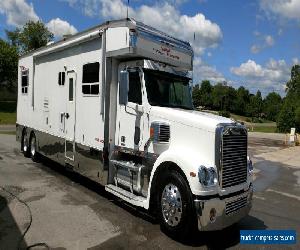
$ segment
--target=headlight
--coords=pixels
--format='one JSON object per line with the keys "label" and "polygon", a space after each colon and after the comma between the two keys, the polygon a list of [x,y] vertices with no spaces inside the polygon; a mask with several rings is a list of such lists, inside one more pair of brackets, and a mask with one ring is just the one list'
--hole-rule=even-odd
{"label": "headlight", "polygon": [[251,160],[249,156],[247,156],[247,163],[248,173],[251,174],[253,173],[253,165]]}
{"label": "headlight", "polygon": [[199,182],[203,185],[207,187],[209,186],[213,186],[217,184],[217,174],[214,168],[213,167],[207,168],[203,166],[200,166],[198,172],[198,174]]}

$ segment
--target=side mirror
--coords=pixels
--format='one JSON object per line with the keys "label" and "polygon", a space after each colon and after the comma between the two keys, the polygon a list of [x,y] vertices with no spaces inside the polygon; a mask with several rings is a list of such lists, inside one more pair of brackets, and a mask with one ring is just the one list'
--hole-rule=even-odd
{"label": "side mirror", "polygon": [[119,90],[119,104],[122,105],[127,105],[128,99],[129,81],[129,75],[128,71],[121,71],[120,73]]}

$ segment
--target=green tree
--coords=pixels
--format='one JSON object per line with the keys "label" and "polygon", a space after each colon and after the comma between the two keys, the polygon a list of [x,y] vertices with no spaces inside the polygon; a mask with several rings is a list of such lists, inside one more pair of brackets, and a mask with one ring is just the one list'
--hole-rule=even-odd
{"label": "green tree", "polygon": [[2,87],[7,87],[7,89],[11,90],[16,87],[17,78],[18,62],[18,52],[16,48],[17,47],[12,46],[8,43],[1,39],[0,40],[0,87],[2,84]]}
{"label": "green tree", "polygon": [[212,86],[208,80],[203,80],[205,81],[202,81],[200,89],[201,100],[200,101],[201,105],[207,107],[211,107],[212,105],[212,95],[211,95],[213,87]]}
{"label": "green tree", "polygon": [[17,28],[16,30],[12,31],[6,31],[7,36],[11,44],[12,45],[17,47],[20,52],[21,53],[25,53],[25,52],[40,48],[40,47],[45,46],[48,42],[52,40],[54,36],[53,35],[41,21],[33,22],[35,21],[28,21],[21,29]]}
{"label": "green tree", "polygon": [[214,108],[214,109],[219,110],[224,110],[224,105],[226,97],[226,87],[221,83],[217,83],[214,87],[212,93],[212,104]]}
{"label": "green tree", "polygon": [[236,92],[236,99],[234,107],[234,111],[233,112],[240,115],[246,115],[246,110],[248,103],[249,105],[250,95],[248,90],[246,90],[242,85],[241,88],[240,86]]}
{"label": "green tree", "polygon": [[300,105],[295,111],[295,124],[297,131],[300,131]]}
{"label": "green tree", "polygon": [[278,131],[281,132],[289,132],[290,130],[290,128],[295,127],[295,111],[294,107],[291,103],[291,102],[286,101],[283,105],[283,106],[278,116],[277,127]]}
{"label": "green tree", "polygon": [[199,84],[196,84],[193,88],[192,92],[193,104],[196,109],[198,107],[201,106],[201,92],[199,88]]}
{"label": "green tree", "polygon": [[250,95],[250,98],[249,103],[247,107],[247,113],[252,117],[254,117],[259,118],[262,112],[263,103],[261,93],[258,89],[256,95]]}
{"label": "green tree", "polygon": [[282,99],[280,95],[274,92],[270,92],[266,97],[263,102],[263,110],[266,115],[267,119],[271,120],[272,121],[276,121],[279,113],[281,109],[282,105]]}
{"label": "green tree", "polygon": [[300,131],[300,127],[296,119],[298,119],[299,114],[298,113],[298,109],[300,106],[300,97],[299,99],[300,91],[300,66],[298,65],[294,65],[291,70],[291,79],[287,82],[286,87],[287,85],[287,94],[283,104],[283,106],[278,116],[277,125],[278,130],[281,132],[289,132],[291,127],[296,127],[298,132]]}

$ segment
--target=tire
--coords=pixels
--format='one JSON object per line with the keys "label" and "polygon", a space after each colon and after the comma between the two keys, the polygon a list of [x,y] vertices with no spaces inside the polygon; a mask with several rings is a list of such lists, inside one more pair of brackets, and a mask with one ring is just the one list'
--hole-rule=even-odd
{"label": "tire", "polygon": [[192,234],[196,231],[196,223],[197,221],[192,197],[190,189],[185,179],[177,171],[172,170],[169,171],[163,176],[159,190],[157,199],[158,201],[158,217],[161,227],[162,231],[172,236],[177,237],[185,237]]}
{"label": "tire", "polygon": [[30,155],[31,159],[35,162],[38,162],[39,159],[38,156],[37,148],[36,137],[34,133],[32,133],[30,137]]}
{"label": "tire", "polygon": [[29,150],[28,139],[27,141],[26,131],[24,130],[22,134],[21,149],[22,152],[25,157],[29,157],[30,155]]}

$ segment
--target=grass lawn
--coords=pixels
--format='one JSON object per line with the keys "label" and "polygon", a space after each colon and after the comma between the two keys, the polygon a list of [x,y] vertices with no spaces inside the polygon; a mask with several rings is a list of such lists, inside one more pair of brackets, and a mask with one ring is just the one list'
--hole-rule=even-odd
{"label": "grass lawn", "polygon": [[0,134],[11,135],[16,135],[16,131],[0,131]]}
{"label": "grass lawn", "polygon": [[274,133],[278,132],[276,130],[276,126],[261,126],[257,125],[259,126],[253,126],[253,131],[252,130],[250,127],[250,131],[252,132],[259,132],[270,133]]}
{"label": "grass lawn", "polygon": [[16,122],[16,114],[15,112],[11,113],[4,112],[0,112],[0,124],[15,124]]}

